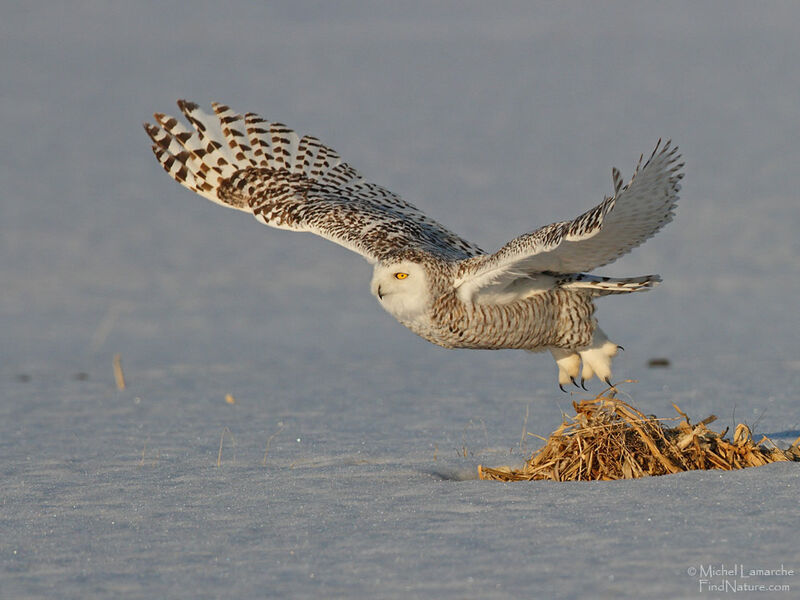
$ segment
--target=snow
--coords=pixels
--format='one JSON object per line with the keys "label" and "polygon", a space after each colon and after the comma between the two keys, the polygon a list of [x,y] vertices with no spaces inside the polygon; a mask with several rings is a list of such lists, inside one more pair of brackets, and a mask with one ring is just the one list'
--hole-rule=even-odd
{"label": "snow", "polygon": [[[536,443],[526,431],[546,436],[581,394],[561,395],[551,357],[520,352],[444,351],[416,337],[386,315],[368,293],[370,267],[358,256],[315,237],[273,230],[190,194],[160,171],[141,125],[155,111],[175,113],[177,97],[257,112],[325,140],[370,179],[399,193],[452,229],[489,249],[547,222],[576,216],[611,192],[611,166],[629,177],[638,157],[665,136],[679,144],[688,164],[678,214],[663,233],[602,272],[613,277],[660,273],[665,283],[649,293],[599,300],[601,327],[627,350],[615,361],[615,379],[638,379],[622,389],[643,412],[672,417],[673,402],[697,420],[717,413],[719,428],[743,421],[785,445],[800,435],[797,299],[800,295],[797,110],[800,7],[793,3],[611,3],[394,3],[254,3],[237,0],[226,3],[136,2],[10,3],[3,8],[0,162],[0,399],[0,598],[84,598],[345,597],[349,598],[700,597],[713,593],[701,581],[709,568],[792,569],[793,575],[739,578],[739,583],[791,586],[791,591],[751,594],[786,597],[800,589],[796,466],[788,463],[730,473],[698,472],[621,483],[501,483],[475,480],[476,465],[520,464]],[[128,389],[115,389],[113,354],[120,353]],[[668,357],[669,369],[647,369],[652,357]]]}

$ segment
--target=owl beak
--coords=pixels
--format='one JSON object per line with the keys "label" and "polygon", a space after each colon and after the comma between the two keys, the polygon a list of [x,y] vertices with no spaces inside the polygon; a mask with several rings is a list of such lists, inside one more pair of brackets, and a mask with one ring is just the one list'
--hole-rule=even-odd
{"label": "owl beak", "polygon": [[380,284],[377,289],[377,294],[379,299],[382,300],[383,296],[381,289],[381,288]]}

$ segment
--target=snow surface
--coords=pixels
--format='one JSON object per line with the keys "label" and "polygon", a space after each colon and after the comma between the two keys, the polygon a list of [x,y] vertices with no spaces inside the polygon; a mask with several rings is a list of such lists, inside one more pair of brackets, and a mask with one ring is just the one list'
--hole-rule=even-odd
{"label": "snow surface", "polygon": [[[175,98],[224,102],[319,136],[371,179],[403,195],[454,230],[490,249],[533,227],[579,214],[611,191],[611,166],[627,175],[662,135],[680,144],[688,166],[676,220],[646,245],[601,272],[614,276],[660,273],[666,282],[652,293],[600,300],[599,319],[605,331],[628,350],[615,361],[615,378],[640,380],[623,389],[643,412],[672,417],[674,402],[696,419],[717,413],[720,428],[743,420],[786,445],[800,434],[798,328],[800,281],[799,145],[800,5],[791,2],[549,3],[329,3],[151,2],[4,2],[0,24],[0,181],[0,473],[0,598],[254,598],[452,598],[719,597],[700,582],[708,568],[787,569],[794,575],[748,578],[712,574],[710,581],[789,586],[791,591],[739,593],[737,597],[795,597],[800,589],[798,467],[788,463],[731,473],[699,472],[623,483],[504,483],[475,481],[476,465],[520,464],[537,442],[523,430],[547,436],[575,398],[557,391],[553,359],[519,352],[445,351],[419,339],[386,315],[368,293],[370,268],[361,258],[320,239],[265,228],[246,216],[214,206],[171,182],[156,164],[141,125],[155,111],[174,112]],[[117,392],[111,367],[119,352],[129,387]],[[652,357],[667,357],[672,368],[647,369]]]}

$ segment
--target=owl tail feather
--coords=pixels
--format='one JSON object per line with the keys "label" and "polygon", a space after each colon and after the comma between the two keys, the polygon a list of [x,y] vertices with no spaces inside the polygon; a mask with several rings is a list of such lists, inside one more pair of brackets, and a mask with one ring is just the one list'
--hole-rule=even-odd
{"label": "owl tail feather", "polygon": [[560,288],[579,290],[587,290],[591,292],[593,296],[603,296],[613,294],[619,294],[643,291],[646,291],[658,285],[661,281],[661,277],[657,275],[651,275],[627,278],[618,278],[602,277],[585,274],[577,274],[568,281],[561,284]]}

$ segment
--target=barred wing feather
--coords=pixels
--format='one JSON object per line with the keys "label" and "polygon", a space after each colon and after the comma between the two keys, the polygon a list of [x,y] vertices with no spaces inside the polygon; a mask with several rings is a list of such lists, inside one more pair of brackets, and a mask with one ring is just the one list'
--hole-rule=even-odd
{"label": "barred wing feather", "polygon": [[157,125],[144,124],[153,142],[153,152],[166,171],[179,183],[216,203],[252,213],[261,222],[275,228],[314,233],[360,254],[373,263],[403,250],[418,249],[444,260],[460,260],[483,253],[480,248],[450,231],[395,194],[366,180],[334,151],[312,136],[301,137],[283,124],[267,121],[252,113],[241,116],[223,104],[213,104],[215,115],[206,114],[194,103],[179,100],[178,106],[192,127],[188,128],[175,118],[158,113],[154,115]]}
{"label": "barred wing feather", "polygon": [[672,220],[683,175],[678,148],[668,141],[662,146],[660,140],[650,157],[643,166],[641,158],[630,181],[624,186],[618,169],[612,170],[615,194],[573,220],[554,223],[513,239],[494,254],[467,259],[464,263],[462,275],[456,282],[461,299],[472,298],[489,290],[500,290],[516,279],[538,273],[578,273],[590,271],[613,261],[644,242]]}

